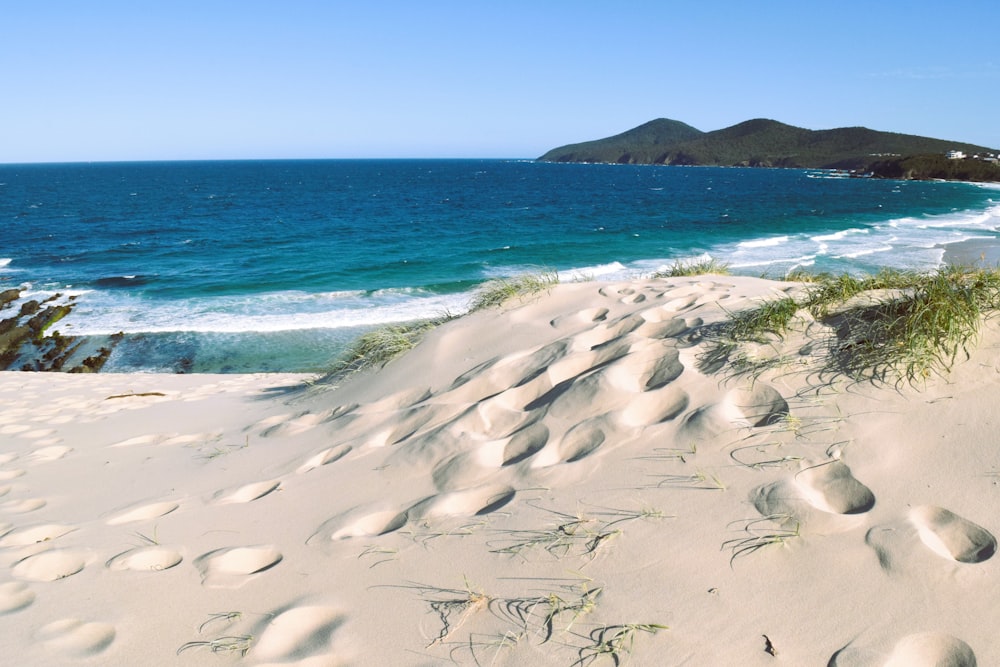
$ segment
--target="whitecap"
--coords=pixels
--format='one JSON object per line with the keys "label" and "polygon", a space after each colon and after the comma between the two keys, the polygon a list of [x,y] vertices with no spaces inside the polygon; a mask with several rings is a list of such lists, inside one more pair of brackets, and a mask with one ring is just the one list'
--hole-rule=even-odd
{"label": "whitecap", "polygon": [[772,247],[784,244],[789,241],[789,236],[779,236],[765,239],[761,239],[741,242],[736,245],[740,249],[750,249],[757,248]]}

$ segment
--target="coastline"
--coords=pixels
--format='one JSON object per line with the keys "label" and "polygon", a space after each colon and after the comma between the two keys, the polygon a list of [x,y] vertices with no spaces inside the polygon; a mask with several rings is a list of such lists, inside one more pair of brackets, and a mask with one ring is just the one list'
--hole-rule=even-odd
{"label": "coastline", "polygon": [[[899,269],[933,269],[942,257],[936,245],[973,235],[991,235],[1000,223],[993,190],[967,184],[838,179],[796,170],[553,165],[496,160],[412,161],[92,165],[5,171],[7,199],[0,203],[0,213],[38,233],[13,236],[0,258],[0,286],[24,292],[0,319],[15,316],[27,301],[74,308],[48,328],[93,347],[65,360],[63,370],[99,361],[100,348],[113,348],[101,372],[163,371],[222,373],[323,370],[360,329],[460,312],[477,285],[487,280],[546,269],[606,280],[627,280],[668,268],[673,262],[711,258],[747,275],[782,276],[795,266],[823,273],[875,273],[885,263]],[[50,366],[49,351],[27,342],[10,368]],[[25,206],[46,191],[45,206]],[[99,200],[118,203],[101,208],[88,203]],[[59,189],[49,189],[56,178],[67,179]]]}
{"label": "coastline", "polygon": [[817,664],[852,665],[1000,663],[991,623],[1000,559],[996,558],[996,463],[987,419],[1000,378],[995,357],[1000,331],[989,323],[969,360],[920,387],[886,388],[812,374],[830,330],[817,322],[754,353],[794,352],[794,362],[748,379],[725,366],[709,371],[701,362],[705,345],[697,332],[748,305],[794,293],[797,284],[734,276],[562,284],[534,297],[448,322],[386,368],[329,387],[310,375],[0,374],[0,555],[0,622],[8,626],[0,645],[27,664],[217,664],[220,659],[256,665],[588,664],[611,656],[625,664]]}

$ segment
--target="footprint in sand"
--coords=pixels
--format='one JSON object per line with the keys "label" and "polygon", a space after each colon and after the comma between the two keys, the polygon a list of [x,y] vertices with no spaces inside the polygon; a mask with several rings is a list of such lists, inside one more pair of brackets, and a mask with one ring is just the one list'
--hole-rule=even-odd
{"label": "footprint in sand", "polygon": [[922,506],[912,509],[908,517],[916,527],[921,541],[929,548],[940,556],[964,563],[980,563],[992,557],[996,551],[997,543],[995,537],[987,530],[943,508],[931,506]]}
{"label": "footprint in sand", "polygon": [[19,500],[13,500],[0,504],[0,510],[13,514],[22,514],[38,510],[46,506],[47,501],[39,498],[30,498]]}
{"label": "footprint in sand", "polygon": [[106,520],[107,525],[119,525],[133,522],[149,520],[166,515],[178,509],[179,505],[177,502],[169,501],[148,503],[130,507],[121,510]]}
{"label": "footprint in sand", "polygon": [[648,426],[674,419],[687,409],[689,402],[689,396],[687,392],[673,384],[662,388],[641,393],[632,398],[620,414],[622,422],[630,426]]}
{"label": "footprint in sand", "polygon": [[607,308],[599,307],[585,309],[573,314],[558,317],[550,321],[550,326],[557,329],[567,322],[580,322],[585,323],[605,321],[609,312]]}
{"label": "footprint in sand", "polygon": [[248,503],[264,497],[280,489],[282,483],[278,480],[270,480],[243,485],[234,489],[217,491],[213,496],[213,502],[217,504],[233,504]]}
{"label": "footprint in sand", "polygon": [[632,346],[628,355],[609,366],[607,372],[612,384],[622,390],[634,392],[642,392],[660,388],[672,382],[682,375],[685,369],[679,358],[679,351],[671,341],[657,340],[641,340]]}
{"label": "footprint in sand", "polygon": [[114,571],[160,571],[172,568],[182,562],[183,558],[177,551],[161,546],[151,546],[133,549],[113,557],[106,564],[107,568]]}
{"label": "footprint in sand", "polygon": [[904,637],[894,647],[884,667],[975,667],[977,663],[974,652],[965,642],[953,636],[941,633],[920,633]]}
{"label": "footprint in sand", "polygon": [[756,383],[751,390],[735,389],[727,393],[722,401],[702,406],[693,411],[686,416],[678,432],[678,439],[684,444],[712,439],[725,432],[737,428],[758,427],[774,423],[789,414],[789,406],[783,397],[774,388],[762,383]]}
{"label": "footprint in sand", "polygon": [[911,510],[905,518],[871,528],[865,536],[866,544],[873,548],[883,569],[890,573],[903,573],[920,570],[919,561],[928,558],[940,557],[956,563],[975,564],[983,562],[992,557],[996,551],[996,539],[988,530],[948,510],[933,506],[920,506]]}
{"label": "footprint in sand", "polygon": [[298,474],[302,474],[332,463],[338,461],[352,451],[352,446],[348,445],[341,445],[334,447],[326,448],[311,456],[294,470]]}
{"label": "footprint in sand", "polygon": [[22,610],[31,605],[35,599],[35,594],[24,582],[5,582],[0,585],[0,615],[12,613]]}
{"label": "footprint in sand", "polygon": [[648,321],[636,330],[636,334],[651,339],[675,339],[689,330],[687,323],[683,319],[671,317],[667,319],[652,320]]}
{"label": "footprint in sand", "polygon": [[16,547],[25,546],[52,541],[77,529],[76,527],[67,525],[46,523],[14,529],[4,534],[0,541],[0,547]]}
{"label": "footprint in sand", "polygon": [[464,412],[450,422],[447,427],[450,432],[461,437],[469,437],[480,440],[489,439],[500,439],[511,435],[540,420],[544,412],[527,412],[517,409],[510,409],[495,399],[488,399],[471,406]]}
{"label": "footprint in sand", "polygon": [[646,301],[646,296],[641,293],[636,293],[627,295],[620,299],[620,302],[624,304],[634,304],[641,303]]}
{"label": "footprint in sand", "polygon": [[502,454],[501,466],[512,466],[531,457],[543,449],[549,440],[550,431],[544,422],[537,421],[515,432],[504,446]]}
{"label": "footprint in sand", "polygon": [[156,444],[162,442],[173,435],[165,435],[147,434],[126,439],[110,445],[108,446],[112,448],[127,447],[150,444]]}
{"label": "footprint in sand", "polygon": [[12,568],[12,573],[16,578],[34,581],[50,582],[60,580],[76,574],[84,569],[88,560],[87,556],[80,552],[63,550],[49,550],[20,560]]}
{"label": "footprint in sand", "polygon": [[235,547],[218,549],[204,554],[195,559],[194,563],[201,573],[203,585],[213,587],[238,587],[247,581],[249,576],[266,571],[279,564],[284,556],[273,546],[265,545],[263,546]]}
{"label": "footprint in sand", "polygon": [[751,426],[756,427],[772,424],[789,414],[789,407],[787,402],[776,389],[763,383],[755,383],[752,389],[738,389],[730,391],[726,396],[725,400],[737,409]]}
{"label": "footprint in sand", "polygon": [[59,445],[54,445],[33,450],[30,454],[27,455],[26,460],[37,463],[42,463],[54,461],[62,458],[72,451],[71,447]]}
{"label": "footprint in sand", "polygon": [[346,616],[332,608],[324,606],[302,606],[284,611],[275,616],[265,627],[249,653],[249,657],[259,660],[286,662],[295,659],[297,664],[305,664],[307,658],[331,652],[334,634],[345,622]]}
{"label": "footprint in sand", "polygon": [[604,444],[607,438],[606,433],[614,428],[607,423],[609,418],[606,414],[578,423],[568,430],[559,440],[551,442],[533,457],[531,464],[531,468],[542,468],[565,463],[574,463],[595,454]]}
{"label": "footprint in sand", "polygon": [[0,470],[0,481],[9,481],[24,476],[27,472],[23,469],[14,469],[12,470]]}
{"label": "footprint in sand", "polygon": [[359,506],[338,515],[324,522],[314,534],[307,540],[307,544],[317,544],[334,540],[339,540],[357,537],[375,537],[391,533],[403,527],[408,522],[408,512],[394,509],[368,506]]}
{"label": "footprint in sand", "polygon": [[970,646],[962,640],[948,634],[932,632],[910,634],[897,641],[892,647],[887,657],[883,647],[863,646],[857,647],[850,644],[837,651],[827,663],[828,667],[975,667],[977,663],[976,657]]}
{"label": "footprint in sand", "polygon": [[57,620],[42,627],[36,633],[36,637],[48,647],[65,654],[82,657],[96,655],[102,652],[110,646],[116,637],[115,627],[107,623],[91,622],[86,622],[73,618]]}
{"label": "footprint in sand", "polygon": [[305,412],[292,416],[286,415],[279,421],[262,430],[261,437],[287,436],[293,436],[310,430],[327,421],[330,415],[327,413],[319,412],[317,413]]}
{"label": "footprint in sand", "polygon": [[600,370],[583,377],[567,381],[555,387],[549,392],[527,406],[528,410],[538,410],[545,409],[548,415],[557,419],[564,419],[578,421],[589,418],[613,408],[623,406],[628,399],[628,395],[613,384],[608,373],[604,370]]}
{"label": "footprint in sand", "polygon": [[856,479],[848,466],[839,461],[833,461],[802,470],[795,477],[796,483],[807,500],[815,507],[823,511],[836,514],[859,514],[867,512],[875,506],[875,497],[869,488]]}
{"label": "footprint in sand", "polygon": [[438,494],[417,503],[408,510],[409,515],[418,518],[435,518],[457,516],[479,516],[489,514],[498,510],[509,503],[515,497],[516,493],[511,487],[489,485],[481,487]]}

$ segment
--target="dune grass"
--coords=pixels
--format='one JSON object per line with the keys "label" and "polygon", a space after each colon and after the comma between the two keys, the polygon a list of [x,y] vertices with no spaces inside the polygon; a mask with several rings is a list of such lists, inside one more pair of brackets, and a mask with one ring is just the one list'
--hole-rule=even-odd
{"label": "dune grass", "polygon": [[710,258],[705,260],[698,260],[685,262],[680,260],[675,261],[668,269],[662,271],[658,271],[653,274],[652,278],[656,279],[680,277],[686,277],[709,274],[722,275],[728,275],[730,272],[727,264]]}
{"label": "dune grass", "polygon": [[[378,369],[415,346],[428,332],[457,317],[448,313],[439,317],[383,326],[361,335],[333,365],[320,384],[338,379],[356,372]],[[546,290],[560,281],[556,272],[541,272],[485,282],[476,292],[469,305],[468,313],[499,306],[514,298],[522,298]]]}
{"label": "dune grass", "polygon": [[592,664],[601,658],[606,658],[606,662],[615,665],[621,665],[633,651],[636,638],[640,633],[655,634],[661,630],[670,629],[666,625],[651,623],[626,623],[600,627],[591,632],[588,638],[591,643],[578,650],[579,659],[573,663],[572,667],[584,667]]}
{"label": "dune grass", "polygon": [[493,280],[484,283],[475,294],[469,306],[469,313],[500,306],[513,298],[523,298],[546,290],[559,283],[559,276],[554,271],[545,271],[537,273],[529,273],[509,278]]}
{"label": "dune grass", "polygon": [[329,374],[330,377],[338,377],[361,371],[380,368],[400,355],[412,348],[430,331],[453,318],[448,315],[442,317],[392,325],[381,327],[360,336],[335,363]]}
{"label": "dune grass", "polygon": [[[1000,309],[1000,269],[948,267],[929,273],[883,271],[873,276],[863,277],[821,275],[812,277],[802,298],[787,297],[765,302],[754,308],[734,314],[707,336],[712,341],[703,358],[706,367],[717,367],[722,359],[733,359],[742,344],[768,342],[784,337],[797,320],[807,323],[812,317],[829,327],[828,354],[820,371],[824,375],[843,375],[853,380],[912,384],[950,370],[958,357],[974,343],[986,318]],[[751,359],[741,358],[740,371],[759,372],[774,363],[773,359],[758,363]]]}

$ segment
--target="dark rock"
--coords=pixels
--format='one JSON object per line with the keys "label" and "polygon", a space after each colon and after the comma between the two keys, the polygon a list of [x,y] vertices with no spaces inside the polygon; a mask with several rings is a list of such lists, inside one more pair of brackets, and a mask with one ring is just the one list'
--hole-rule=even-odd
{"label": "dark rock", "polygon": [[22,304],[19,314],[19,317],[23,317],[36,314],[40,309],[40,305],[38,301],[34,300],[30,300]]}
{"label": "dark rock", "polygon": [[21,291],[18,289],[8,289],[0,292],[0,309],[8,307],[12,302],[17,300],[20,296]]}

